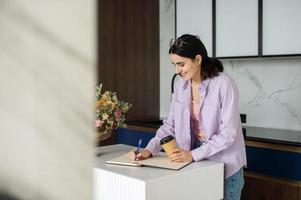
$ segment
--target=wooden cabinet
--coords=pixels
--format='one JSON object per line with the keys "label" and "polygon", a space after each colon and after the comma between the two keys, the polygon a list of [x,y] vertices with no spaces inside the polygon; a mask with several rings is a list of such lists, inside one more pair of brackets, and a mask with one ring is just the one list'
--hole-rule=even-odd
{"label": "wooden cabinet", "polygon": [[159,45],[160,41],[159,34],[159,0],[129,0],[125,1],[113,0],[97,0],[98,10],[97,22],[98,24],[98,51],[97,53],[98,59],[97,63],[98,67],[98,81],[103,83],[103,90],[111,90],[117,92],[119,100],[130,102],[133,106],[127,114],[127,120],[132,120],[154,118],[159,117],[159,93],[160,89],[159,84],[159,73],[160,69],[159,56]]}
{"label": "wooden cabinet", "polygon": [[301,200],[301,178],[300,174],[301,158],[301,150],[300,146],[296,146],[258,141],[246,140],[246,145],[248,165],[248,170],[245,170],[245,183],[241,199],[248,200]]}
{"label": "wooden cabinet", "polygon": [[250,172],[245,172],[245,184],[242,193],[241,200],[275,200],[301,200],[301,183],[297,181],[291,181],[283,179],[267,176],[261,174]]}

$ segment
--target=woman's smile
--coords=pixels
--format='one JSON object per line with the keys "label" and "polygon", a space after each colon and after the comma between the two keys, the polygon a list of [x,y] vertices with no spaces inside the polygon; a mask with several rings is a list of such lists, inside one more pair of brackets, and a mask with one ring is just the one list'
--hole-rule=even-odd
{"label": "woman's smile", "polygon": [[182,79],[183,79],[186,81],[193,79],[196,81],[200,80],[200,62],[198,62],[200,58],[196,59],[192,59],[180,56],[176,54],[170,54],[170,58],[172,63],[175,67],[175,69],[176,73],[180,75]]}

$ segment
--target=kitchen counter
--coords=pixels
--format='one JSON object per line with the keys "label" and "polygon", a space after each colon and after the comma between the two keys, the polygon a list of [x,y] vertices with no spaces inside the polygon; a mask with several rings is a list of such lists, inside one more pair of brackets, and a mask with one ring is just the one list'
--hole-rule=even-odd
{"label": "kitchen counter", "polygon": [[246,128],[246,139],[249,140],[261,141],[266,142],[280,144],[285,144],[295,146],[300,146],[301,148],[301,131],[296,131],[280,129],[264,128],[255,127],[243,126],[243,128]]}

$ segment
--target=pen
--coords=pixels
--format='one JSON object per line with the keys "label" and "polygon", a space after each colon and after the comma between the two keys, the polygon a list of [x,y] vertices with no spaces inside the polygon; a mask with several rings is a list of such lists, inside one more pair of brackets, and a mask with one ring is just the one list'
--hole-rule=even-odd
{"label": "pen", "polygon": [[137,149],[135,156],[135,159],[134,160],[136,161],[138,153],[139,153],[141,147],[142,139],[139,139]]}

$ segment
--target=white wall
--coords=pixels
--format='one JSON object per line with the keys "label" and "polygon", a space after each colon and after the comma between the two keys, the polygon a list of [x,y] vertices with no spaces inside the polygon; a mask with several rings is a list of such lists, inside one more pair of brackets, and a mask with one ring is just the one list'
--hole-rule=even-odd
{"label": "white wall", "polygon": [[[235,80],[238,86],[240,94],[240,105],[241,113],[247,114],[247,125],[253,126],[295,130],[301,130],[301,104],[299,103],[301,99],[301,59],[281,59],[262,59],[243,61],[223,61],[225,68],[225,72],[231,75]],[[160,27],[163,26],[160,31],[161,38],[160,45],[160,117],[164,117],[168,114],[170,99],[170,83],[174,70],[170,62],[167,54],[168,48],[168,40],[174,36],[175,29],[174,24],[175,17],[174,0],[169,1],[160,1],[160,22]],[[167,8],[170,8],[164,13],[161,11]],[[168,5],[173,5],[172,7]]]}
{"label": "white wall", "polygon": [[94,0],[63,0],[59,1],[45,0],[0,0],[0,121],[0,193],[6,193],[19,199],[53,199],[57,200],[66,199],[92,199],[93,189],[92,165],[93,159],[92,105],[95,65],[95,35],[96,31],[95,14],[96,8]]}

